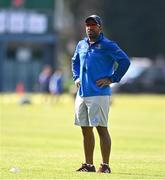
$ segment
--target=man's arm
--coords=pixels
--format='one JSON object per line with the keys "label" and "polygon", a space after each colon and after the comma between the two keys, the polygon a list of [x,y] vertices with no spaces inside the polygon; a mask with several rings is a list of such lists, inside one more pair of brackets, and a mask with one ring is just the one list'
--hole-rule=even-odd
{"label": "man's arm", "polygon": [[110,56],[112,57],[117,64],[117,68],[116,69],[112,75],[113,76],[103,78],[96,81],[96,84],[101,87],[109,85],[112,83],[119,82],[124,75],[128,69],[130,65],[130,61],[127,55],[114,43],[111,47],[109,51]]}
{"label": "man's arm", "polygon": [[75,51],[75,52],[72,58],[72,68],[73,80],[74,80],[77,87],[81,86],[80,85],[79,75],[80,73],[80,62],[78,50],[78,44]]}
{"label": "man's arm", "polygon": [[125,53],[125,52],[120,49],[117,45],[117,44],[114,43],[112,47],[111,48],[111,56],[117,64],[117,68],[116,69],[112,75],[113,76],[109,77],[112,83],[119,82],[127,71],[130,65],[130,61],[128,56]]}

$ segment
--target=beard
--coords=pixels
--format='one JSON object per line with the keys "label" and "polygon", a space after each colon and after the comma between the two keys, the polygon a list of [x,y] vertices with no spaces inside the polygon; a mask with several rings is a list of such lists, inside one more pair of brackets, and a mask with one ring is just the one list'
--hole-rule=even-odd
{"label": "beard", "polygon": [[87,30],[87,35],[89,38],[90,39],[96,39],[99,35],[99,34],[92,30],[88,31]]}

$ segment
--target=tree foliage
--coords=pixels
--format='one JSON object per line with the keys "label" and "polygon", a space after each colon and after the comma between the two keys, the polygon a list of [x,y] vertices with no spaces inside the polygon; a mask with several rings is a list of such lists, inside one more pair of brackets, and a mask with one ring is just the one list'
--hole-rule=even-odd
{"label": "tree foliage", "polygon": [[139,1],[133,0],[101,0],[103,1],[95,0],[83,0],[85,1],[69,0],[68,3],[74,16],[75,24],[79,29],[78,34],[82,33],[81,27],[82,21],[85,17],[91,14],[96,14],[100,15],[103,19],[104,25],[104,32],[109,38],[114,40],[118,42],[121,47],[127,51],[130,56],[144,56],[153,58],[160,54],[165,56],[165,45],[164,47],[165,37],[164,33],[165,31],[165,13],[164,9],[165,5],[165,0],[137,0]]}

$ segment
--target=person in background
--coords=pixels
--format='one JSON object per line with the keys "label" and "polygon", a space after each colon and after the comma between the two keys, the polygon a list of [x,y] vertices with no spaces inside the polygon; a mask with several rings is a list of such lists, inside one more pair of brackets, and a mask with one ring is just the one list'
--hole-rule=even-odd
{"label": "person in background", "polygon": [[44,66],[44,67],[41,73],[40,73],[38,81],[39,81],[39,87],[40,91],[43,95],[44,97],[44,101],[47,101],[48,99],[49,93],[50,95],[49,87],[49,83],[52,73],[52,69],[50,65],[48,65]]}
{"label": "person in background", "polygon": [[49,86],[50,93],[54,96],[56,96],[56,101],[58,101],[60,96],[63,92],[63,75],[62,70],[58,69],[59,70],[56,70],[53,74],[50,79]]}
{"label": "person in background", "polygon": [[[83,142],[85,158],[85,163],[76,171],[87,172],[94,172],[96,171],[95,167],[93,163],[93,156],[95,144],[95,139],[93,131],[93,127],[96,127],[100,140],[100,146],[102,157],[102,162],[97,172],[100,173],[111,173],[109,162],[110,155],[111,149],[111,140],[110,135],[108,129],[108,117],[110,102],[111,91],[110,84],[119,82],[129,68],[130,62],[128,57],[118,45],[114,42],[108,39],[103,35],[102,28],[102,21],[100,17],[96,15],[91,15],[85,19],[85,25],[87,37],[78,43],[73,57],[72,58],[72,65],[73,79],[78,89],[78,90],[75,102],[75,124],[81,127],[83,138]],[[117,67],[118,68],[114,69],[114,64],[117,63]]]}

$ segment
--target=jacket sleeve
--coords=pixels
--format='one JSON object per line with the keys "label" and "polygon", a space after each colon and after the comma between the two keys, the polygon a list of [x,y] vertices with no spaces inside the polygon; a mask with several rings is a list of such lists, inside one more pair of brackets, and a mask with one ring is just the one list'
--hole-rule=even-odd
{"label": "jacket sleeve", "polygon": [[116,70],[115,68],[114,72],[110,78],[111,79],[113,83],[118,82],[119,82],[127,71],[130,65],[130,60],[123,50],[120,49],[116,43],[113,43],[113,44],[110,49],[110,55],[113,59],[114,61],[117,65]]}
{"label": "jacket sleeve", "polygon": [[75,81],[79,78],[80,72],[80,61],[79,57],[78,46],[80,44],[78,44],[75,51],[73,56],[72,59],[72,70],[73,80]]}

